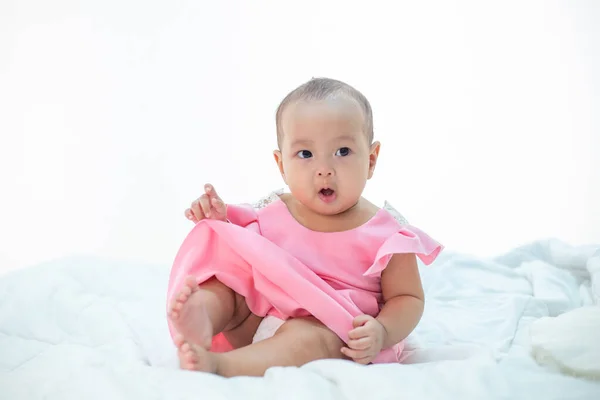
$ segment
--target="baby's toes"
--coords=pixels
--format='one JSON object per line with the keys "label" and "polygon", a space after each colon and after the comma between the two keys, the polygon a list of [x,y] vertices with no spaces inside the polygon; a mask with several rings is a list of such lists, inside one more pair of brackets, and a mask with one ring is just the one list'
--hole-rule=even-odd
{"label": "baby's toes", "polygon": [[183,368],[193,370],[198,362],[198,358],[194,351],[190,349],[190,350],[186,351],[182,351],[181,354],[180,362]]}
{"label": "baby's toes", "polygon": [[177,297],[179,301],[184,302],[189,298],[192,292],[192,290],[189,286],[185,285],[180,291]]}
{"label": "baby's toes", "polygon": [[183,341],[180,347],[179,347],[182,352],[182,353],[186,354],[192,352],[193,352],[191,347],[189,343],[187,341]]}
{"label": "baby's toes", "polygon": [[189,352],[183,352],[179,351],[179,360],[180,368],[187,370],[192,370],[196,369],[194,367],[196,362],[190,357],[192,357]]}
{"label": "baby's toes", "polygon": [[181,351],[181,347],[186,343],[184,337],[181,335],[176,335],[174,338],[174,343],[178,349],[180,351]]}
{"label": "baby's toes", "polygon": [[168,311],[168,313],[167,313],[169,317],[176,317],[178,314],[177,303],[176,301],[172,301],[169,306]]}
{"label": "baby's toes", "polygon": [[192,293],[198,290],[198,284],[196,280],[193,276],[188,276],[185,280],[185,288],[190,290],[189,291],[188,296]]}
{"label": "baby's toes", "polygon": [[192,350],[191,349],[187,351],[184,351],[183,354],[183,358],[190,364],[194,364],[198,361],[196,353]]}
{"label": "baby's toes", "polygon": [[183,302],[182,302],[177,299],[175,299],[171,304],[170,311],[172,312],[179,313],[183,307]]}

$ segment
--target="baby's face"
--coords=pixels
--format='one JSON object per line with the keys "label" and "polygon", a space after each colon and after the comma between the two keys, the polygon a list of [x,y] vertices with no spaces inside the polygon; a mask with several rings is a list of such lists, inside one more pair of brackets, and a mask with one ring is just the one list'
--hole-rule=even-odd
{"label": "baby's face", "polygon": [[364,117],[360,106],[352,99],[341,97],[336,99],[313,102],[299,102],[291,104],[286,108],[282,116],[281,123],[283,134],[280,151],[276,151],[275,155],[282,175],[291,192],[303,205],[320,214],[333,215],[345,211],[356,204],[362,194],[367,181],[372,175],[379,148],[379,143],[370,144],[364,129]]}

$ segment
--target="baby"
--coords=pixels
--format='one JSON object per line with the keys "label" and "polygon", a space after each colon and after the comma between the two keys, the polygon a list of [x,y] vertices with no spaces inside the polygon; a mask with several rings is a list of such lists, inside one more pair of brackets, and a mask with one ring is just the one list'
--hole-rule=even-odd
{"label": "baby", "polygon": [[226,205],[211,185],[206,185],[204,194],[185,211],[186,217],[196,223],[174,262],[169,288],[168,319],[182,368],[214,373],[224,376],[262,376],[268,368],[275,366],[300,366],[318,359],[349,359],[361,364],[399,361],[403,341],[415,328],[423,314],[424,298],[416,256],[429,265],[443,248],[423,232],[394,218],[393,210],[377,207],[362,196],[366,183],[374,174],[381,145],[374,140],[372,111],[368,100],[357,90],[342,82],[330,79],[313,79],[290,92],[279,105],[276,115],[278,149],[274,151],[274,158],[289,192],[276,194],[260,209]]}

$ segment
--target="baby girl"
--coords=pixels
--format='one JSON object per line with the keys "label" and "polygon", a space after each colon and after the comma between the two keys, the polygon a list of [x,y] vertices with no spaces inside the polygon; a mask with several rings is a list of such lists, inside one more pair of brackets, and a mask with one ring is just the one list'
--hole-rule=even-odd
{"label": "baby girl", "polygon": [[374,140],[372,111],[368,100],[357,90],[342,82],[330,79],[312,79],[287,95],[276,110],[277,148],[274,152],[275,162],[290,193],[273,193],[261,206],[251,207],[225,204],[212,185],[205,185],[205,192],[186,212],[186,217],[196,223],[177,254],[170,277],[167,309],[170,327],[182,368],[214,373],[224,376],[262,376],[268,368],[275,366],[300,366],[315,360],[332,358],[352,360],[362,364],[400,361],[403,341],[415,328],[423,314],[424,296],[416,257],[430,265],[443,247],[419,229],[409,225],[388,205],[380,209],[362,196],[366,183],[374,174],[381,145]]}

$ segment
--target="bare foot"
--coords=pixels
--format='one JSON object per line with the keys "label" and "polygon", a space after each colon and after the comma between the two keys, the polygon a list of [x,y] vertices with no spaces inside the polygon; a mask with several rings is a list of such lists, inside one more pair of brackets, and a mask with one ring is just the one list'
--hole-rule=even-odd
{"label": "bare foot", "polygon": [[178,333],[182,335],[188,343],[200,346],[207,350],[210,349],[212,341],[212,324],[202,301],[202,296],[197,283],[193,277],[187,277],[183,286],[179,292],[175,294],[169,307],[168,315]]}
{"label": "bare foot", "polygon": [[198,371],[210,373],[217,373],[217,363],[218,359],[215,354],[208,351],[202,347],[188,342],[181,335],[175,338],[175,343],[178,349],[178,356],[180,363],[180,368],[192,371]]}

